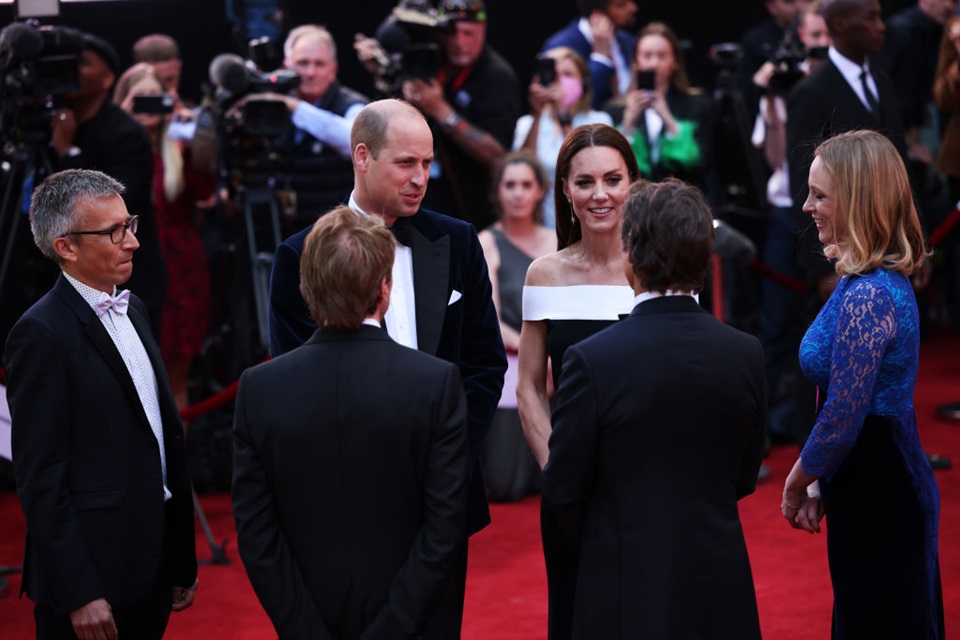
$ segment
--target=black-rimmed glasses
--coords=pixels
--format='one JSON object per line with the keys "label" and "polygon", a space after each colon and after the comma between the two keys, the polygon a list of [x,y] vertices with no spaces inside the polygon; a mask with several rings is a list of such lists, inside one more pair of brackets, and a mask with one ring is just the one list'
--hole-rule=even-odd
{"label": "black-rimmed glasses", "polygon": [[65,237],[71,235],[107,235],[113,244],[120,244],[124,239],[128,230],[134,235],[137,233],[139,216],[135,215],[129,218],[125,223],[114,225],[106,229],[90,231],[71,231],[64,234],[60,237]]}

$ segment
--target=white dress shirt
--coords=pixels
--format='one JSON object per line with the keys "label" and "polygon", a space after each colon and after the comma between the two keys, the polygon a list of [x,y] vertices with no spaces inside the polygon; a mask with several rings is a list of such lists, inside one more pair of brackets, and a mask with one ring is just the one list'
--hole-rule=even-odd
{"label": "white dress shirt", "polygon": [[[111,310],[99,317],[100,320],[119,352],[133,381],[151,428],[158,442],[163,485],[164,501],[173,497],[167,485],[167,475],[162,420],[159,404],[157,381],[150,359],[140,338],[128,315],[117,313]],[[63,272],[66,279],[92,308],[96,312],[98,304],[112,297],[102,291],[92,288]],[[114,296],[118,293],[115,287]]]}
{"label": "white dress shirt", "polygon": [[844,56],[831,45],[828,50],[828,54],[830,59],[867,109],[868,111],[872,111],[867,98],[863,91],[863,86],[861,80],[861,75],[865,70],[867,73],[867,84],[879,104],[879,94],[877,86],[869,68],[869,63],[867,60],[862,67]]}
{"label": "white dress shirt", "polygon": [[[392,270],[392,287],[389,306],[384,317],[388,335],[398,343],[414,349],[418,348],[412,252],[411,248],[400,243],[395,239],[395,255]],[[352,191],[347,205],[356,212],[366,215],[355,199],[355,195]]]}

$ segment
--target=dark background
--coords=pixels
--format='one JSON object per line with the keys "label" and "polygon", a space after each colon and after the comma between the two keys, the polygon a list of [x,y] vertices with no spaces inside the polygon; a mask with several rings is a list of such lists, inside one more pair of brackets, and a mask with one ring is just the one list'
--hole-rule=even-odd
{"label": "dark background", "polygon": [[[184,97],[199,99],[209,61],[217,54],[227,51],[242,52],[241,44],[226,16],[225,2],[217,0],[111,0],[99,2],[71,2],[63,5],[60,23],[101,35],[114,44],[125,67],[131,62],[131,46],[140,36],[156,32],[167,33],[179,41],[185,62],[181,90]],[[734,2],[715,2],[679,0],[637,0],[640,6],[635,29],[652,20],[664,20],[691,46],[687,54],[687,65],[694,83],[707,88],[712,87],[712,71],[706,51],[712,43],[738,40],[741,33],[766,17],[763,0],[738,0]],[[529,82],[534,56],[548,36],[569,22],[577,14],[573,0],[487,0],[489,19],[488,42],[514,65],[523,86]],[[325,24],[333,35],[339,48],[340,76],[343,83],[370,95],[372,86],[369,76],[361,70],[352,51],[353,35],[359,31],[370,35],[395,5],[397,0],[290,0],[283,2],[287,27],[309,22]],[[890,0],[882,2],[886,15],[911,4],[910,0]],[[0,5],[0,26],[12,22],[14,14],[12,5]]]}

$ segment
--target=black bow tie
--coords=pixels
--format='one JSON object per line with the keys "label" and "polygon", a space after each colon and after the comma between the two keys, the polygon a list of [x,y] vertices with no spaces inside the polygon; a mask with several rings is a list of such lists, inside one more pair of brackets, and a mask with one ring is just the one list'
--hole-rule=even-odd
{"label": "black bow tie", "polygon": [[413,227],[411,217],[398,217],[389,229],[394,235],[398,242],[408,247],[413,247]]}

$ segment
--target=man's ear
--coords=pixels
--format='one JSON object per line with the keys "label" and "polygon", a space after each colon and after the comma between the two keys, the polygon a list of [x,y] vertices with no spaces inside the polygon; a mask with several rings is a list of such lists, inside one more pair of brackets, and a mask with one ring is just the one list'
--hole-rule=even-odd
{"label": "man's ear", "polygon": [[55,238],[53,245],[54,250],[64,262],[76,262],[77,258],[77,245],[66,237]]}
{"label": "man's ear", "polygon": [[353,152],[353,162],[355,167],[358,171],[365,172],[367,171],[372,155],[365,143],[358,143]]}

